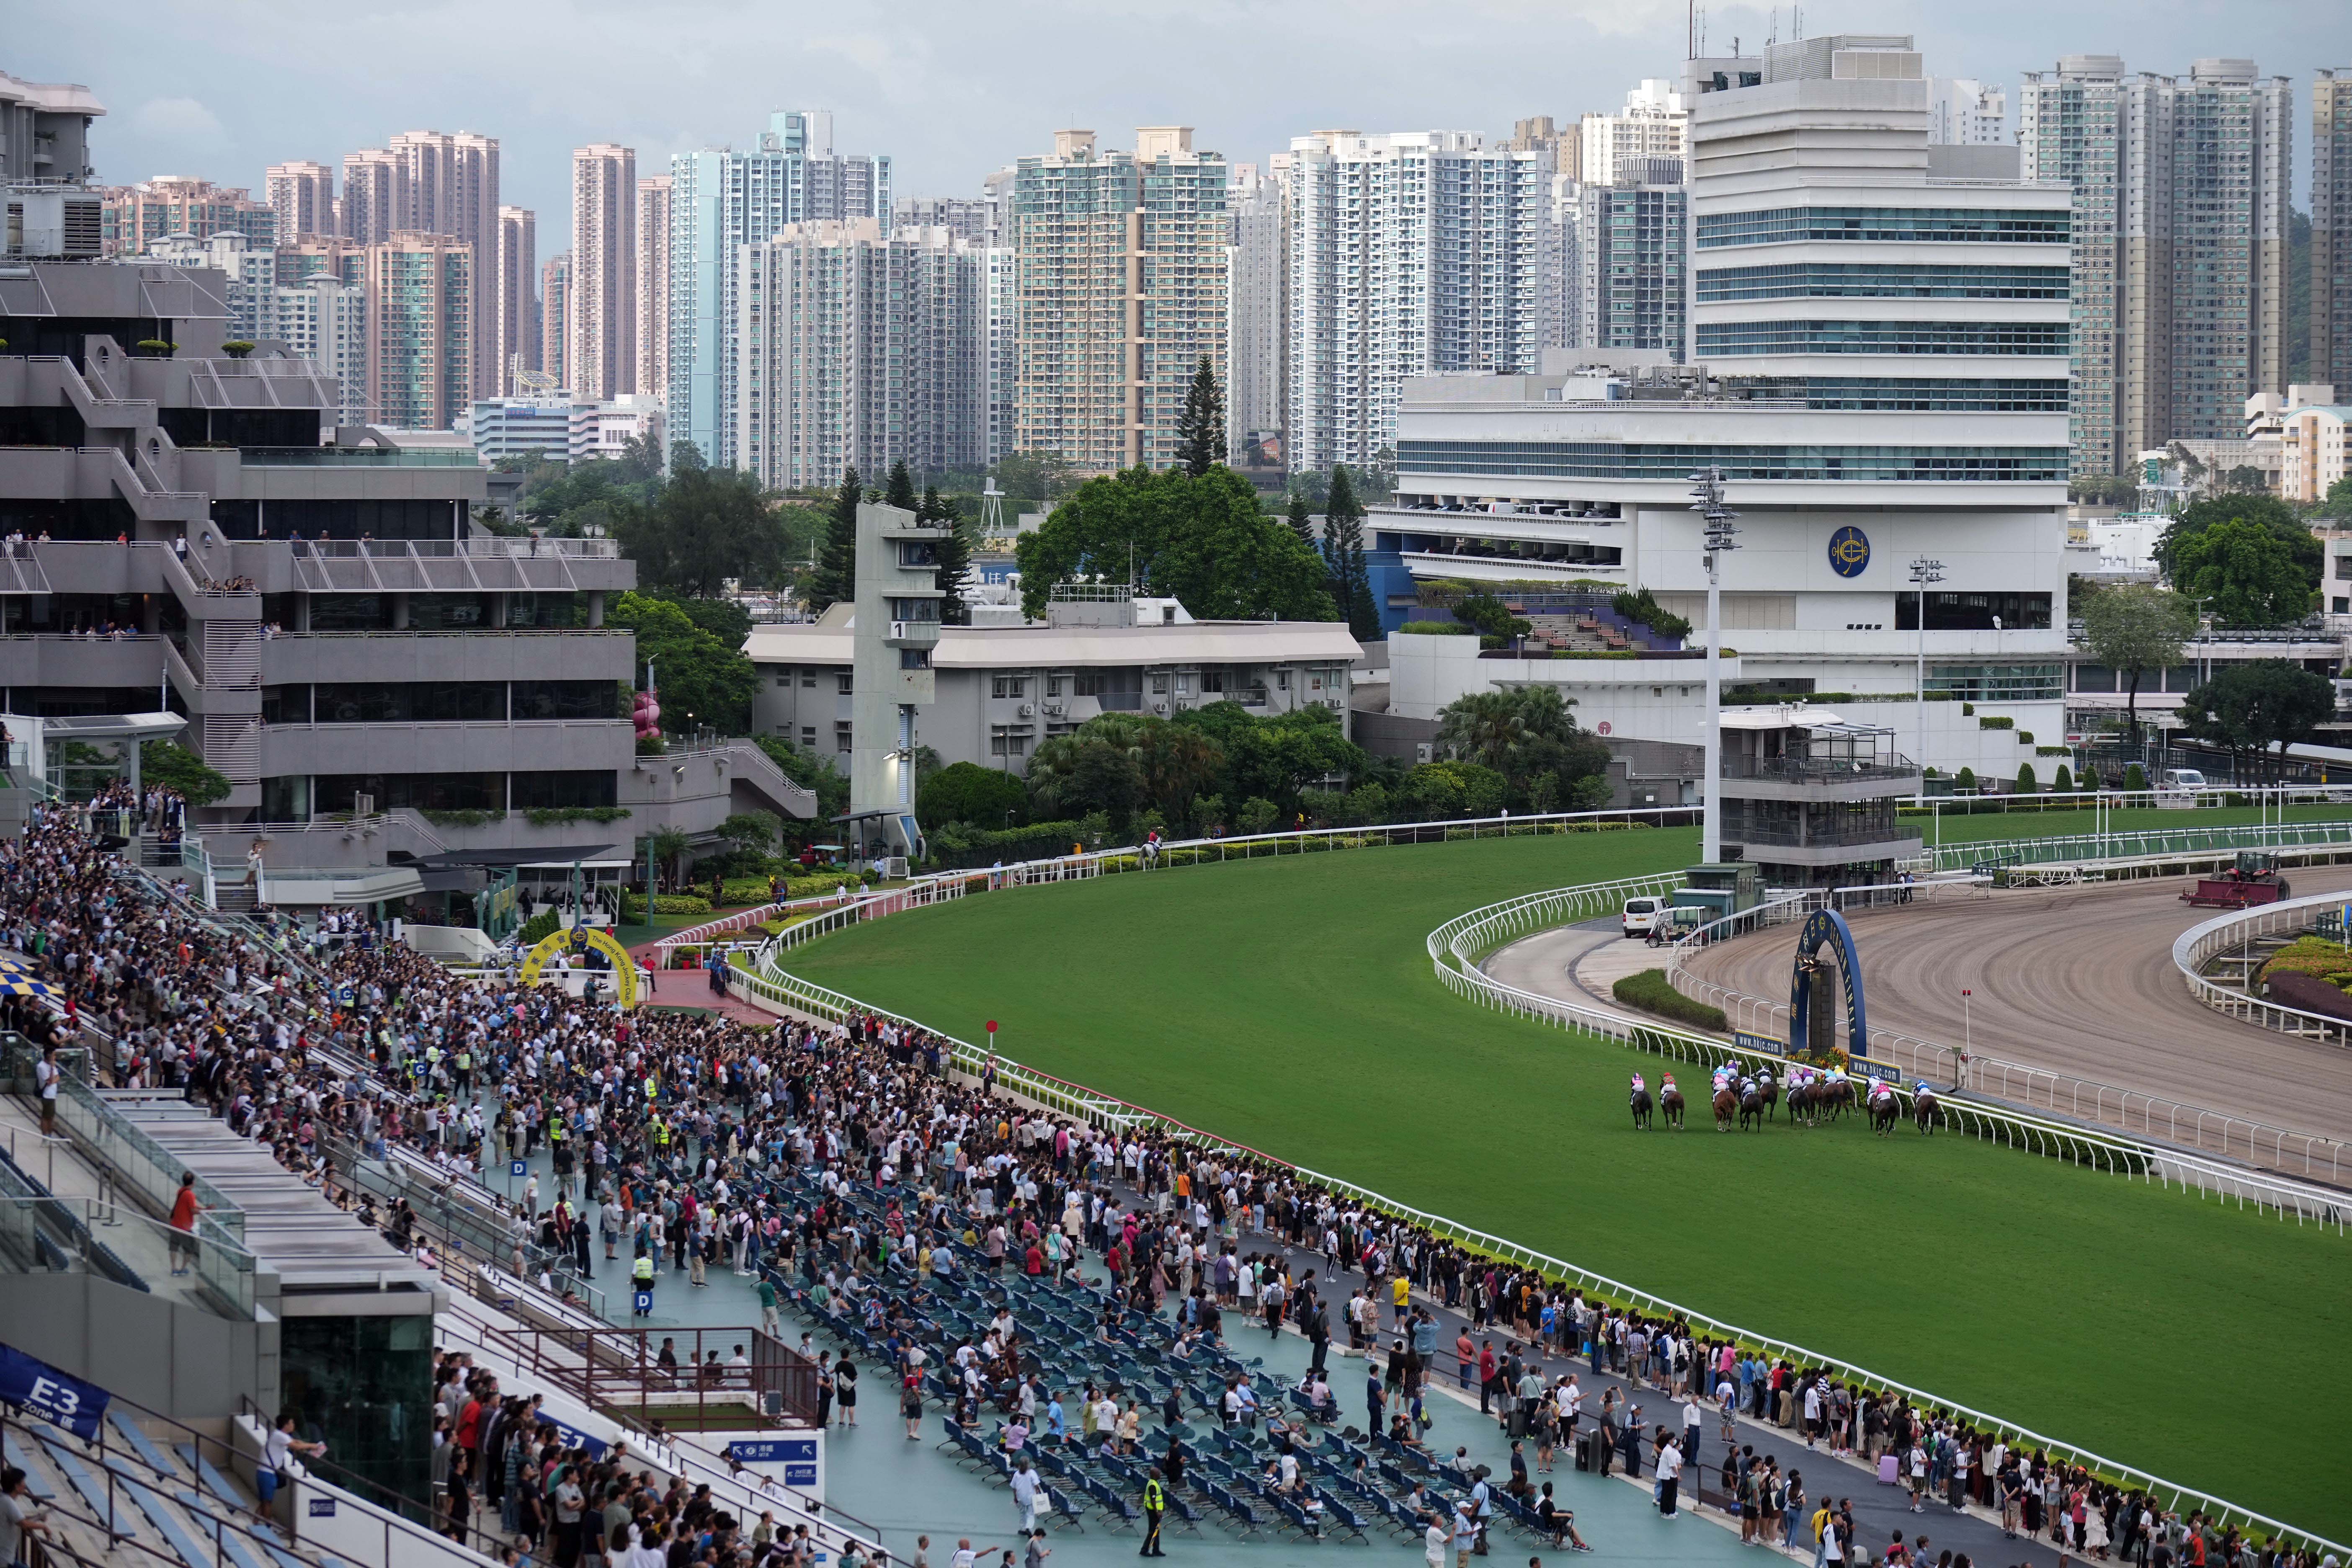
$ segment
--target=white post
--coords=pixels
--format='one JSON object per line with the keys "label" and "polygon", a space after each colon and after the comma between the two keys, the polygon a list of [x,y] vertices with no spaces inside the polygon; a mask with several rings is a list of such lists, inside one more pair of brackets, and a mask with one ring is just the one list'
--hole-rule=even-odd
{"label": "white post", "polygon": [[1706,686],[1706,702],[1704,732],[1704,783],[1701,862],[1706,864],[1717,863],[1721,856],[1721,795],[1719,784],[1721,769],[1720,602],[1720,578],[1717,553],[1710,552],[1705,557],[1707,575]]}

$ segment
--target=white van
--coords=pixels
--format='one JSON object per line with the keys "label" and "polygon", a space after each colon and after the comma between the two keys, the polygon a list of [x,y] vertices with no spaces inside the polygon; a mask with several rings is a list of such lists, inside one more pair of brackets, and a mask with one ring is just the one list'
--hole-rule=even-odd
{"label": "white van", "polygon": [[1658,897],[1639,897],[1625,900],[1622,915],[1622,930],[1624,937],[1645,936],[1657,928],[1662,921],[1670,921],[1668,900]]}
{"label": "white van", "polygon": [[2191,769],[2167,769],[2161,773],[2157,791],[2157,805],[2161,807],[2175,808],[2190,808],[2196,805],[2198,795],[2208,787],[2201,771]]}

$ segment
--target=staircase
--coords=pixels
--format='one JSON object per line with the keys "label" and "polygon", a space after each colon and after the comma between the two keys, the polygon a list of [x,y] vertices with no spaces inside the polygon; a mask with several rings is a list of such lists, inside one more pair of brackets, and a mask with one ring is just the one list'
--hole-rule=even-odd
{"label": "staircase", "polygon": [[1556,651],[1586,652],[1628,651],[1632,647],[1630,638],[1590,615],[1564,614],[1526,616],[1531,626],[1529,642],[1545,644]]}

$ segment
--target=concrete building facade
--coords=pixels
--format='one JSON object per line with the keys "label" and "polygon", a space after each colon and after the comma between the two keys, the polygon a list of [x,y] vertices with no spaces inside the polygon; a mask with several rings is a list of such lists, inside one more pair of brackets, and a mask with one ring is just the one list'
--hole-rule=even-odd
{"label": "concrete building facade", "polygon": [[661,174],[636,181],[635,343],[634,353],[633,386],[636,395],[658,397],[667,386],[668,345],[667,295],[672,176]]}
{"label": "concrete building facade", "polygon": [[1590,185],[1612,186],[1624,178],[1623,166],[1630,163],[1644,169],[1655,159],[1685,160],[1688,111],[1685,92],[1678,84],[1664,79],[1646,79],[1627,93],[1623,109],[1616,113],[1588,113],[1582,117],[1578,141],[1579,163],[1575,172],[1580,183]]}
{"label": "concrete building facade", "polygon": [[1083,473],[1105,473],[1139,464],[1165,468],[1176,451],[1176,425],[1198,363],[1205,354],[1222,383],[1226,374],[1226,164],[1221,153],[1194,150],[1191,127],[1141,127],[1133,153],[1097,149],[1093,131],[1058,131],[1052,155],[1020,159],[1015,183],[1013,239],[1018,257],[1018,382],[1014,447],[1058,453]]}
{"label": "concrete building facade", "polygon": [[2002,146],[2011,142],[2007,93],[1999,87],[1989,87],[1974,79],[1932,78],[1927,82],[1930,142],[1939,144]]}
{"label": "concrete building facade", "polygon": [[572,291],[572,256],[566,251],[549,258],[541,268],[541,368],[558,387],[567,386],[570,381],[568,355]]}
{"label": "concrete building facade", "polygon": [[177,175],[159,175],[138,184],[101,188],[102,253],[110,257],[134,256],[167,236],[184,234],[201,239],[220,233],[239,234],[257,246],[275,245],[277,216],[268,203],[254,201],[247,188],[220,186],[208,180]]}
{"label": "concrete building facade", "polygon": [[500,206],[498,215],[498,236],[489,279],[498,294],[497,309],[501,325],[503,360],[499,367],[499,394],[506,396],[517,392],[521,374],[542,369],[544,328],[541,318],[534,212],[517,206]]}
{"label": "concrete building facade", "polygon": [[342,162],[344,193],[339,208],[340,228],[343,237],[362,245],[375,243],[405,227],[413,205],[409,189],[410,171],[406,161],[383,149],[365,149],[346,154]]}
{"label": "concrete building facade", "polygon": [[0,71],[0,185],[32,183],[86,184],[95,177],[89,163],[89,133],[91,121],[107,112],[87,86],[70,83],[34,83]]}
{"label": "concrete building facade", "polygon": [[918,473],[977,469],[986,459],[988,437],[986,252],[942,229],[901,229],[888,236],[876,220],[791,225],[772,240],[738,247],[730,292],[738,302],[738,384],[730,399],[738,422],[728,445],[737,462],[773,489],[837,488],[847,468],[877,480],[898,460]]}
{"label": "concrete building facade", "polygon": [[[1266,436],[1280,437],[1286,411],[1288,226],[1286,195],[1282,175],[1252,163],[1234,164],[1226,198],[1231,234],[1227,255],[1225,385],[1229,459],[1237,464]],[[1288,155],[1276,155],[1286,166]]]}
{"label": "concrete building facade", "polygon": [[2316,70],[2313,86],[2311,217],[2308,375],[2314,380],[2352,389],[2352,68]]}
{"label": "concrete building facade", "polygon": [[667,308],[669,336],[667,378],[663,390],[673,438],[691,441],[713,466],[737,466],[731,442],[738,421],[730,400],[738,383],[734,331],[739,307],[730,291],[737,248],[771,240],[790,225],[865,218],[887,224],[892,212],[890,161],[887,156],[835,153],[830,110],[788,110],[775,112],[752,150],[709,149],[672,157]]}
{"label": "concrete building facade", "polygon": [[1456,372],[1533,373],[1551,335],[1547,313],[1558,298],[1545,272],[1558,256],[1550,235],[1552,172],[1548,153],[1487,147],[1475,132],[1435,131],[1371,136],[1326,132],[1294,139],[1290,149],[1287,457],[1293,471],[1324,470],[1339,462],[1368,468],[1394,443],[1399,396],[1408,376]]}
{"label": "concrete building facade", "polygon": [[1576,348],[1611,352],[1654,351],[1677,361],[1683,357],[1687,321],[1688,199],[1680,159],[1616,159],[1617,184],[1583,185],[1578,193],[1572,252],[1579,279],[1572,296],[1579,318],[1571,342]]}
{"label": "concrete building facade", "polygon": [[2285,78],[2260,79],[2251,59],[2200,59],[2186,79],[2126,71],[2119,56],[2064,56],[2053,72],[2027,72],[2020,89],[2019,139],[2027,176],[2067,182],[2074,188],[2073,443],[2078,473],[2126,473],[2140,453],[2179,438],[2227,438],[2235,433],[2245,396],[2284,389],[2292,156],[2291,90]]}

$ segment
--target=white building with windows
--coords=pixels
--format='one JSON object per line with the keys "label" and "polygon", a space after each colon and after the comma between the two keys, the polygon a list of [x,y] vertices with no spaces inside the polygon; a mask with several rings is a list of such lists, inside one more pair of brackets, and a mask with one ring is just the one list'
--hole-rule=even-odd
{"label": "white building with windows", "polygon": [[[1342,623],[1195,622],[1171,600],[1130,600],[1116,589],[1101,602],[1053,604],[1044,625],[940,627],[929,661],[935,677],[935,700],[916,711],[914,741],[937,752],[942,763],[970,762],[1022,773],[1039,742],[1109,711],[1168,718],[1208,702],[1233,701],[1261,717],[1319,704],[1349,722],[1349,668],[1362,651]],[[784,735],[803,749],[845,755],[852,751],[854,617],[830,612],[815,624],[756,626],[743,647],[762,679],[753,704],[754,733]]]}
{"label": "white building with windows", "polygon": [[1662,79],[1647,79],[1627,93],[1623,110],[1614,114],[1587,113],[1580,121],[1579,180],[1587,185],[1615,185],[1627,176],[1627,163],[1645,168],[1653,159],[1685,160],[1688,111],[1685,86]]}
{"label": "white building with windows", "polygon": [[[1914,681],[1923,650],[1928,695],[1978,702],[1982,716],[2011,718],[2024,762],[2062,739],[2066,608],[2068,190],[2063,184],[1983,178],[1976,163],[1999,149],[1931,146],[1924,72],[1908,37],[1829,37],[1774,47],[1759,61],[1735,62],[1691,99],[1691,363],[1532,377],[1444,377],[1412,383],[1401,413],[1396,503],[1371,515],[1373,583],[1391,626],[1413,615],[1414,582],[1438,578],[1501,584],[1534,614],[1547,590],[1564,601],[1599,587],[1649,589],[1668,612],[1703,623],[1706,583],[1689,475],[1717,466],[1743,532],[1725,571],[1724,631],[1756,696],[1866,693],[1907,754],[1938,764],[1933,724],[1922,752]],[[1912,561],[1941,563],[1924,605],[1909,584]],[[1972,160],[1963,183],[1942,178],[1950,155]]]}
{"label": "white building with windows", "polygon": [[1406,377],[1452,372],[1533,373],[1551,338],[1559,246],[1548,231],[1553,220],[1551,151],[1486,146],[1475,132],[1439,131],[1367,135],[1348,130],[1294,138],[1288,183],[1287,458],[1292,471],[1324,470],[1339,462],[1365,468],[1395,441],[1399,403]]}

